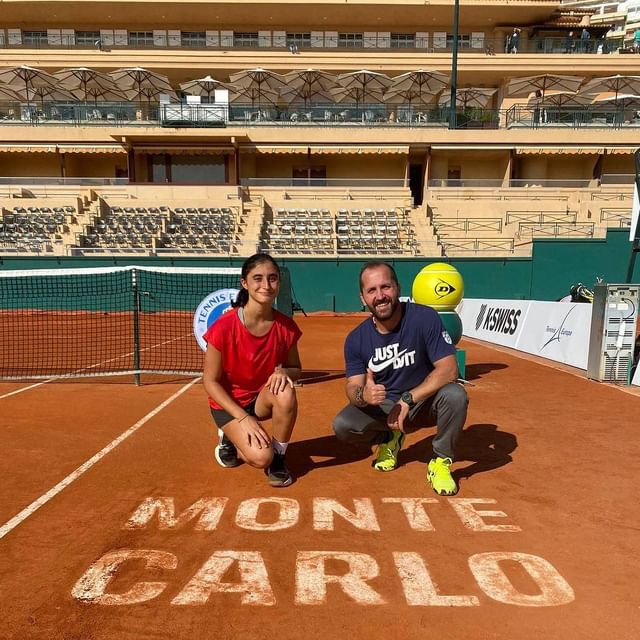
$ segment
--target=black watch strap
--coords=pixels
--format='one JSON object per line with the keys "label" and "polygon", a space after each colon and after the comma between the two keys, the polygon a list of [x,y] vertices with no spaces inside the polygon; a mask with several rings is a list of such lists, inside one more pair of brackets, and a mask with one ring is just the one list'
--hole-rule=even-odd
{"label": "black watch strap", "polygon": [[400,398],[403,402],[404,402],[411,408],[413,408],[416,404],[411,393],[411,392],[406,391],[408,392],[403,392]]}

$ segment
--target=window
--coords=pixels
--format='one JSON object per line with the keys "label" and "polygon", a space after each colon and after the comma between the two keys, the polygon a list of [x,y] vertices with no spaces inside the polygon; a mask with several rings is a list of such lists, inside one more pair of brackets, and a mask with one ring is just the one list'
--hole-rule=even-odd
{"label": "window", "polygon": [[76,44],[81,45],[86,45],[95,46],[96,41],[100,40],[100,31],[75,31],[75,38]]}
{"label": "window", "polygon": [[152,182],[157,183],[165,182],[187,184],[223,184],[227,181],[226,172],[226,157],[222,155],[204,155],[184,156],[168,155],[152,155],[150,161],[151,166],[150,178]]}
{"label": "window", "polygon": [[[462,49],[467,49],[471,48],[471,38],[470,34],[459,34],[458,39],[458,47]],[[452,48],[453,44],[453,33],[447,33],[447,48]]]}
{"label": "window", "polygon": [[192,47],[196,48],[201,47],[206,47],[206,32],[202,31],[194,32],[184,32],[184,30],[181,34],[181,44],[186,47]]}
{"label": "window", "polygon": [[259,43],[258,32],[234,32],[233,43],[233,47],[258,47]]}
{"label": "window", "polygon": [[46,31],[22,31],[22,41],[23,45],[28,45],[37,47],[48,44],[48,39]]}
{"label": "window", "polygon": [[326,166],[318,165],[320,166],[302,167],[293,167],[292,170],[293,186],[299,185],[310,186],[326,186]]}
{"label": "window", "polygon": [[132,46],[154,46],[154,37],[152,31],[130,31],[128,34],[128,44]]}
{"label": "window", "polygon": [[409,33],[391,33],[390,40],[390,48],[415,48],[415,34]]}
{"label": "window", "polygon": [[300,48],[309,48],[311,45],[311,35],[310,31],[305,33],[286,33],[286,45],[289,46],[294,45]]}
{"label": "window", "polygon": [[363,48],[363,33],[338,33],[338,47],[353,48]]}

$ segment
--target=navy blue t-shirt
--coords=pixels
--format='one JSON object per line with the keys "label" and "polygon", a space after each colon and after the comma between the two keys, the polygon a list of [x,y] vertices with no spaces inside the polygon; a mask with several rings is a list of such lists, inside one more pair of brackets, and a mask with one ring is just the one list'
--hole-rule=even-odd
{"label": "navy blue t-shirt", "polygon": [[373,371],[375,383],[385,385],[388,400],[396,401],[402,393],[415,387],[422,382],[433,369],[433,363],[444,357],[455,354],[455,348],[437,312],[430,307],[412,303],[402,303],[404,308],[402,318],[398,326],[389,334],[381,334],[377,331],[370,317],[350,332],[345,342],[344,349],[346,377],[365,374],[368,367]]}

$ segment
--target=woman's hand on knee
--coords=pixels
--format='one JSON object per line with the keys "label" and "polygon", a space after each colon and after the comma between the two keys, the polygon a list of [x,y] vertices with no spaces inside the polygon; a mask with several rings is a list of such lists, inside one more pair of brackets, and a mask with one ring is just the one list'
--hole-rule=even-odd
{"label": "woman's hand on knee", "polygon": [[294,385],[293,381],[280,366],[276,368],[267,381],[265,386],[275,395],[285,390],[288,386],[293,389]]}
{"label": "woman's hand on knee", "polygon": [[266,432],[257,418],[248,414],[246,417],[241,419],[238,424],[241,430],[241,440],[250,448],[256,448],[261,449],[266,448],[270,448],[271,444],[271,438]]}

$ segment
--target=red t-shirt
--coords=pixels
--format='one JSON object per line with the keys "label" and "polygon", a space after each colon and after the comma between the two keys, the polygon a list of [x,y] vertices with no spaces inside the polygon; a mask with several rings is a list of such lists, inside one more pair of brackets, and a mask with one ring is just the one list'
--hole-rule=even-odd
{"label": "red t-shirt", "polygon": [[[276,367],[285,363],[288,353],[301,336],[301,331],[293,320],[274,309],[274,320],[271,328],[267,334],[261,337],[257,337],[251,334],[239,319],[237,309],[233,309],[220,317],[204,334],[204,339],[221,353],[222,374],[220,383],[239,406],[245,406],[255,399]],[[209,405],[215,409],[222,409],[213,399],[209,397]]]}

